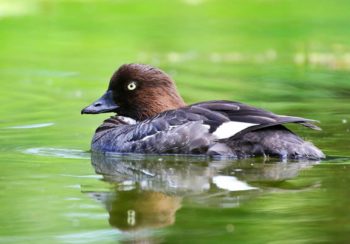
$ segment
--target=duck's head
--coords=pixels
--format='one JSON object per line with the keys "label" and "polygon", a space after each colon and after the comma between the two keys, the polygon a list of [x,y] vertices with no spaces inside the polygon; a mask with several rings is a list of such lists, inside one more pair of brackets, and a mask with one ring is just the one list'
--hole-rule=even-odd
{"label": "duck's head", "polygon": [[113,74],[106,92],[103,96],[81,111],[82,114],[97,114],[101,113],[114,112],[119,115],[129,117],[138,120],[143,120],[167,110],[174,109],[184,106],[185,104],[177,92],[176,87],[172,79],[165,73],[161,70],[148,65],[138,64],[124,64]]}

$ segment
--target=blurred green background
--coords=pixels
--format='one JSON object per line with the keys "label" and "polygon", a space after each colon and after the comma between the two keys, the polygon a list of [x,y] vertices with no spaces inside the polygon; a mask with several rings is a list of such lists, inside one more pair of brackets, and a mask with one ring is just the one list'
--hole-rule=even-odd
{"label": "blurred green background", "polygon": [[[121,64],[135,62],[150,64],[165,70],[176,80],[179,91],[188,103],[213,99],[238,100],[282,114],[300,116],[319,120],[323,129],[321,133],[297,127],[291,127],[324,150],[329,156],[349,156],[350,106],[350,0],[308,0],[304,1],[286,0],[158,0],[152,1],[130,0],[10,0],[0,0],[0,137],[1,190],[0,197],[0,242],[9,243],[67,242],[78,243],[70,233],[83,230],[93,237],[95,232],[99,238],[89,240],[98,242],[115,240],[114,234],[96,230],[109,228],[106,215],[100,205],[81,193],[81,188],[102,188],[90,164],[88,151],[93,131],[107,115],[81,116],[80,110],[101,95],[106,89],[110,76]],[[328,189],[338,189],[337,194],[323,196],[320,189],[310,194],[292,195],[301,202],[296,209],[288,210],[288,196],[282,195],[267,196],[241,210],[199,209],[192,206],[180,210],[179,223],[174,226],[174,234],[168,238],[178,238],[186,230],[181,220],[187,217],[194,234],[187,233],[185,240],[218,241],[220,235],[209,235],[212,224],[197,221],[211,215],[210,221],[226,222],[229,211],[236,211],[243,230],[234,236],[225,237],[229,243],[234,240],[259,243],[280,240],[286,243],[326,242],[338,238],[339,242],[347,242],[350,222],[342,217],[349,216],[348,190],[342,186],[348,185],[349,160],[336,165],[326,163],[301,177],[302,182],[312,179],[329,182]],[[328,209],[329,200],[339,203],[339,209],[344,215],[335,210],[325,214],[310,211],[308,201],[312,198],[321,200],[310,202],[314,208]],[[303,229],[290,225],[297,213],[306,213]],[[270,219],[274,227],[259,235],[259,226],[268,224]],[[261,201],[263,210],[261,218],[252,218]],[[317,239],[321,233],[316,230],[319,224],[328,236]],[[272,218],[268,213],[275,210],[285,213]],[[330,221],[313,223],[313,217],[319,220],[328,217]],[[337,182],[331,176],[344,175]],[[249,232],[254,232],[258,239],[249,236]],[[284,224],[291,234],[282,231]],[[245,221],[252,221],[254,228]],[[337,220],[342,225],[334,225]]]}
{"label": "blurred green background", "polygon": [[[350,6],[350,1],[306,1],[302,3],[295,1],[274,1],[270,0],[232,1],[191,0],[175,1],[45,1],[41,0],[11,1],[1,0],[0,5],[0,49],[1,101],[4,124],[21,124],[23,120],[27,122],[60,120],[66,126],[69,133],[73,133],[71,124],[88,124],[93,128],[105,115],[93,117],[82,117],[78,115],[80,109],[98,97],[106,88],[112,72],[124,63],[137,62],[155,65],[165,70],[176,80],[181,94],[188,103],[205,100],[220,99],[238,100],[278,112],[299,115],[321,120],[328,119],[330,113],[338,114],[337,109],[344,106],[349,95],[350,44],[349,17],[347,10]],[[84,140],[78,137],[56,138],[79,148],[89,148],[88,138],[92,131],[74,129],[74,133],[84,133]],[[336,124],[341,126],[344,115],[337,117]],[[85,141],[84,146],[73,140]]]}

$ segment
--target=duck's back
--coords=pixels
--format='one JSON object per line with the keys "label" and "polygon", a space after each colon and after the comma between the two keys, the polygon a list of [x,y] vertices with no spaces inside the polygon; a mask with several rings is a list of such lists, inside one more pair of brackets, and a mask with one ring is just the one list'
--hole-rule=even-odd
{"label": "duck's back", "polygon": [[241,103],[225,101],[211,101],[209,102],[199,103],[178,109],[164,112],[146,120],[137,122],[130,120],[126,120],[121,117],[113,117],[107,120],[97,129],[92,142],[92,149],[96,151],[106,151],[126,153],[152,153],[161,154],[166,153],[189,154],[201,154],[220,155],[236,157],[243,157],[265,155],[294,158],[309,158],[316,159],[324,157],[323,153],[312,144],[303,140],[282,125],[286,123],[297,123],[313,129],[320,129],[312,124],[312,120],[296,117],[280,116],[267,111],[249,106]]}

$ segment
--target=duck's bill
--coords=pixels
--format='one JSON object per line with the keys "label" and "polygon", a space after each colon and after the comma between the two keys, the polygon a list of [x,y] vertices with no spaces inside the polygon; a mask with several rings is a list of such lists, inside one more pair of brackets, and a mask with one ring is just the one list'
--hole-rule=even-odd
{"label": "duck's bill", "polygon": [[81,114],[95,114],[111,112],[116,112],[116,110],[118,107],[118,105],[114,102],[112,94],[112,91],[107,91],[103,96],[94,102],[90,105],[83,109],[82,108]]}

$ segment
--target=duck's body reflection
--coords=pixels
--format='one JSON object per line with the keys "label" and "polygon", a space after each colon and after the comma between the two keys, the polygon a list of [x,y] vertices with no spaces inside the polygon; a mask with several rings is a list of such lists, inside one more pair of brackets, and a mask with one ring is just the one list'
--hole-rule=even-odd
{"label": "duck's body reflection", "polygon": [[315,161],[307,161],[290,163],[274,162],[263,162],[263,159],[251,159],[236,161],[225,160],[213,161],[207,158],[172,156],[133,156],[109,155],[92,153],[92,163],[97,173],[103,175],[105,181],[110,182],[113,190],[109,192],[90,192],[89,194],[103,203],[109,214],[109,223],[120,230],[130,232],[138,231],[146,229],[155,229],[171,225],[175,222],[175,215],[183,200],[217,207],[234,207],[242,203],[246,199],[262,192],[261,181],[280,181],[295,177],[300,169],[304,168],[316,163]]}

